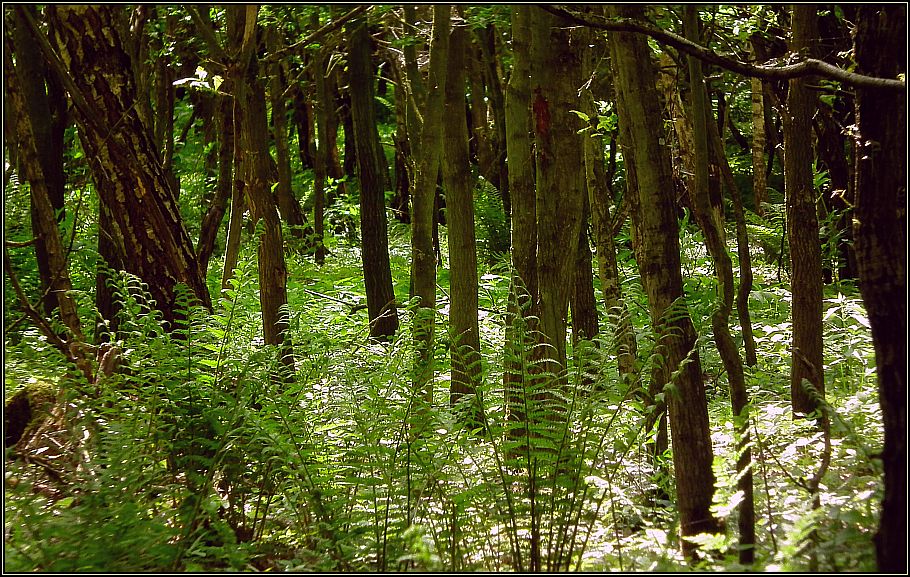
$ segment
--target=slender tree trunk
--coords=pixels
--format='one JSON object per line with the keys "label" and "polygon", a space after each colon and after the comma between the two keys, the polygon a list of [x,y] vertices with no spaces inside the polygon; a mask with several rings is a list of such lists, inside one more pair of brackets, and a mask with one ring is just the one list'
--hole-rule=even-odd
{"label": "slender tree trunk", "polygon": [[211,303],[206,285],[199,271],[196,256],[176,204],[176,195],[164,172],[158,152],[153,146],[147,126],[143,125],[134,107],[135,91],[130,62],[116,27],[120,7],[79,5],[75,6],[48,6],[48,15],[54,26],[57,52],[61,55],[80,100],[93,103],[91,108],[82,104],[76,106],[82,141],[101,200],[109,207],[116,233],[113,238],[120,254],[130,256],[122,261],[129,272],[136,274],[148,285],[151,295],[171,326],[176,317],[176,283],[186,284],[202,305],[211,309]]}
{"label": "slender tree trunk", "polygon": [[[523,409],[523,392],[527,387],[522,360],[526,352],[523,335],[536,329],[537,277],[537,226],[534,169],[531,153],[530,42],[530,5],[515,5],[511,15],[513,66],[505,96],[506,132],[506,147],[510,166],[509,175],[512,204],[511,235],[511,250],[512,271],[505,340],[504,390],[509,420],[515,422],[524,422],[526,416]],[[519,428],[512,428],[515,437],[522,435]]]}
{"label": "slender tree trunk", "polygon": [[[583,112],[588,116],[591,129],[584,139],[585,178],[587,194],[587,205],[590,211],[593,236],[598,262],[598,267],[605,307],[608,317],[613,325],[613,339],[620,377],[630,386],[637,388],[640,384],[636,367],[637,344],[629,317],[629,312],[622,298],[610,207],[613,202],[613,194],[610,179],[606,173],[602,136],[597,131],[599,117],[592,90],[589,86],[582,93]],[[583,57],[583,76],[587,77],[594,73],[593,51],[587,50]],[[611,145],[612,160],[615,164],[616,138]]]}
{"label": "slender tree trunk", "polygon": [[[14,11],[15,20],[12,35],[13,46],[8,48],[14,50],[16,55],[16,75],[25,109],[15,116],[20,120],[21,114],[26,114],[31,131],[35,155],[31,162],[38,162],[46,191],[57,222],[63,221],[65,207],[64,198],[65,176],[63,166],[63,131],[55,127],[54,116],[65,112],[66,106],[65,98],[43,62],[41,52],[21,13]],[[32,228],[35,239],[35,250],[42,294],[48,292],[53,283],[53,274],[49,265],[47,242],[41,232],[41,217],[39,208],[32,201],[31,210]],[[43,305],[45,313],[50,316],[57,305],[54,298],[44,298]],[[37,18],[36,6],[23,6],[33,17]]]}
{"label": "slender tree trunk", "polygon": [[[283,221],[288,225],[292,235],[298,238],[303,238],[307,224],[305,215],[302,210],[299,201],[294,195],[292,188],[292,173],[290,161],[289,138],[287,124],[286,103],[283,96],[286,87],[282,77],[281,62],[273,63],[269,81],[269,86],[273,131],[277,161],[278,175],[278,182],[275,191],[278,207]],[[267,43],[271,52],[277,51],[283,44],[279,30],[273,26],[266,31]]]}
{"label": "slender tree trunk", "polygon": [[[661,116],[647,41],[641,36],[628,33],[613,33],[617,94],[627,115],[630,138],[635,147],[634,161],[639,199],[632,208],[633,220],[638,221],[637,232],[641,246],[639,263],[662,359],[660,382],[668,382],[672,373],[679,371],[674,381],[675,392],[668,395],[668,403],[681,533],[685,536],[718,531],[717,523],[710,511],[714,488],[713,457],[706,401],[695,334],[683,296],[678,233],[675,212],[668,152],[659,142]],[[611,16],[640,15],[641,7],[608,8]],[[694,553],[692,545],[684,540],[683,551],[690,555]]]}
{"label": "slender tree trunk", "polygon": [[[5,39],[4,64],[4,73],[11,114],[15,128],[23,174],[29,183],[34,232],[43,242],[45,265],[48,271],[46,300],[52,304],[48,307],[51,311],[58,309],[60,319],[69,332],[65,339],[74,354],[74,343],[84,343],[85,339],[75,301],[71,293],[72,288],[64,246],[61,238],[48,184],[43,168],[44,164],[39,159],[36,131],[25,99],[26,95],[20,70],[12,62],[13,47],[7,35]],[[91,369],[83,356],[74,358],[90,379]]]}
{"label": "slender tree trunk", "polygon": [[[651,375],[646,394],[646,399],[650,406],[646,417],[645,430],[649,432],[656,429],[654,441],[646,444],[655,471],[652,477],[656,484],[655,490],[652,491],[653,501],[669,499],[669,469],[663,456],[669,448],[669,438],[667,418],[667,403],[663,391],[667,377],[661,363],[651,363]],[[618,116],[619,142],[624,160],[626,177],[626,188],[622,203],[631,215],[630,222],[631,243],[637,264],[645,261],[642,239],[639,231],[640,197],[636,165],[636,151],[629,121],[630,115],[627,111],[624,99],[620,97],[619,88],[616,84],[616,63],[619,59],[616,50],[617,42],[611,37],[609,42],[614,78],[614,90]],[[618,232],[615,226],[612,233]]]}
{"label": "slender tree trunk", "polygon": [[505,109],[502,82],[498,65],[495,39],[497,33],[494,24],[489,24],[484,28],[477,30],[480,47],[481,63],[486,87],[487,85],[493,121],[492,145],[494,160],[493,170],[498,170],[498,189],[502,202],[507,224],[511,217],[511,201],[509,191],[508,166],[506,154],[506,144]]}
{"label": "slender tree trunk", "polygon": [[391,275],[388,247],[387,220],[379,161],[380,151],[376,150],[376,126],[374,112],[373,68],[371,62],[371,44],[366,21],[361,20],[351,25],[350,56],[349,60],[351,105],[361,197],[361,215],[362,257],[370,323],[370,334],[372,338],[386,339],[395,333],[398,327],[398,319]]}
{"label": "slender tree trunk", "polygon": [[434,8],[433,28],[430,51],[430,66],[419,146],[412,215],[412,278],[414,296],[419,299],[415,312],[413,330],[417,352],[414,374],[414,396],[428,403],[432,402],[433,350],[435,317],[436,265],[432,236],[436,187],[442,153],[443,101],[446,81],[450,19],[450,6],[437,4]]}
{"label": "slender tree trunk", "polygon": [[220,96],[215,100],[216,116],[216,123],[219,129],[217,141],[218,145],[217,162],[218,170],[215,194],[207,211],[202,220],[197,248],[198,258],[201,276],[206,277],[209,262],[214,251],[216,238],[225,216],[232,189],[233,165],[234,135],[232,104],[230,97]]}
{"label": "slender tree trunk", "polygon": [[[791,258],[792,314],[791,398],[793,414],[812,414],[818,407],[815,395],[824,396],[822,317],[822,288],[821,251],[818,236],[818,225],[812,169],[811,119],[815,109],[815,99],[809,87],[810,79],[804,77],[790,80],[787,109],[783,114],[787,221],[787,232]],[[791,50],[798,52],[812,45],[817,37],[816,5],[793,5]],[[804,379],[815,389],[815,394],[805,388]]]}
{"label": "slender tree trunk", "polygon": [[764,150],[766,145],[765,124],[762,81],[757,78],[751,78],[751,96],[752,126],[753,130],[752,137],[753,196],[753,200],[755,211],[758,215],[764,215],[764,210],[761,204],[765,201],[767,185],[765,170]]}
{"label": "slender tree trunk", "polygon": [[445,101],[444,151],[442,172],[447,201],[450,273],[450,304],[449,321],[451,337],[452,374],[450,388],[450,401],[453,407],[463,395],[475,393],[481,377],[480,350],[478,319],[478,286],[473,197],[470,179],[467,125],[465,115],[464,89],[465,85],[465,39],[467,32],[464,23],[452,26],[449,43],[448,70],[446,74]]}
{"label": "slender tree trunk", "polygon": [[585,217],[579,230],[574,270],[575,281],[574,288],[570,297],[570,304],[572,323],[572,340],[574,346],[583,340],[592,341],[599,332],[593,281],[592,256],[585,224],[589,210],[587,201],[585,198],[583,213]]}
{"label": "slender tree trunk", "polygon": [[[728,376],[733,413],[736,420],[738,440],[736,451],[741,454],[737,462],[738,489],[743,491],[743,500],[738,509],[738,521],[740,537],[739,562],[750,565],[754,560],[755,532],[754,501],[749,442],[749,421],[746,409],[749,402],[742,361],[729,328],[729,319],[734,300],[734,282],[732,262],[721,234],[723,222],[717,223],[712,212],[708,189],[708,171],[710,163],[708,123],[714,124],[707,99],[701,61],[689,55],[688,60],[695,159],[695,173],[689,182],[690,194],[697,219],[705,237],[705,243],[713,261],[717,277],[719,297],[711,322],[717,348]],[[686,37],[695,42],[701,43],[696,5],[686,5],[685,10],[684,25]]]}
{"label": "slender tree trunk", "polygon": [[[332,94],[326,79],[326,60],[324,51],[320,50],[315,56],[312,65],[312,75],[315,80],[315,86],[318,104],[315,110],[315,122],[318,133],[318,145],[315,145],[313,157],[314,163],[314,226],[316,247],[315,260],[320,265],[324,263],[326,252],[324,241],[324,228],[326,201],[325,187],[329,157],[325,132],[330,125],[329,117],[332,100]],[[314,12],[314,24],[318,24],[318,14]]]}
{"label": "slender tree trunk", "polygon": [[[884,495],[879,530],[874,538],[879,571],[903,573],[907,571],[907,417],[906,362],[907,358],[906,271],[907,246],[906,241],[906,142],[906,93],[902,91],[880,91],[873,89],[857,89],[856,115],[859,131],[856,140],[854,231],[860,287],[870,323],[876,358],[877,379],[885,432],[882,456],[884,471]],[[857,72],[885,78],[893,78],[906,73],[906,5],[889,5],[861,6],[854,38]]]}
{"label": "slender tree trunk", "polygon": [[[278,346],[282,361],[288,370],[284,380],[291,380],[294,369],[293,349],[288,331],[289,323],[287,307],[287,270],[284,257],[281,224],[274,198],[270,190],[271,157],[269,153],[265,91],[258,74],[259,66],[255,53],[256,21],[258,7],[254,5],[234,5],[229,8],[228,27],[240,29],[228,32],[239,54],[237,64],[229,70],[229,77],[234,89],[233,109],[234,123],[243,151],[243,161],[240,165],[244,180],[244,194],[249,206],[253,225],[263,222],[258,247],[259,288],[265,344]],[[242,42],[238,48],[235,41],[242,36]]]}

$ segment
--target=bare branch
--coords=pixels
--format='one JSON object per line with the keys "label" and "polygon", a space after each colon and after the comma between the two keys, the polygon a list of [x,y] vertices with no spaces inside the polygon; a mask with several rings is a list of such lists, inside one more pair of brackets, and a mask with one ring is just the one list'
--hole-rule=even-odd
{"label": "bare branch", "polygon": [[792,54],[787,64],[776,66],[759,65],[743,62],[733,57],[722,55],[674,33],[657,28],[648,23],[636,20],[623,18],[605,18],[600,16],[572,11],[563,6],[537,5],[542,9],[580,25],[608,31],[641,33],[649,36],[660,42],[701,60],[748,77],[756,77],[765,80],[784,80],[811,75],[823,76],[853,87],[906,90],[905,82],[901,80],[872,77],[850,72],[820,60]]}

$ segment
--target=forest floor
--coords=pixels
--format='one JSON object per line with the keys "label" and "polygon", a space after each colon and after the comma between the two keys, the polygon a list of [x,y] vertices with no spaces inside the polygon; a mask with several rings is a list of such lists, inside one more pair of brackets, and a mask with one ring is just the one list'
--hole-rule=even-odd
{"label": "forest floor", "polygon": [[[669,501],[654,498],[654,468],[643,446],[655,432],[641,429],[647,412],[621,384],[606,343],[595,352],[597,387],[587,388],[578,366],[570,369],[575,404],[553,445],[560,454],[574,455],[573,474],[535,477],[517,462],[505,423],[501,387],[508,278],[497,255],[483,252],[479,287],[485,426],[474,434],[461,427],[448,407],[447,254],[444,233],[438,283],[436,406],[424,417],[425,428],[416,436],[411,431],[409,312],[402,306],[400,335],[390,344],[369,341],[359,250],[354,242],[338,239],[322,268],[300,254],[289,255],[289,309],[298,370],[293,383],[276,380],[274,351],[262,346],[254,246],[245,245],[234,290],[225,293],[214,316],[195,315],[180,340],[169,337],[137,299],[127,308],[123,346],[125,372],[93,390],[77,384],[64,391],[44,438],[6,463],[6,571],[103,571],[233,569],[312,570],[506,570],[528,567],[536,538],[544,569],[648,571],[676,570],[687,565],[678,552],[671,482]],[[825,288],[825,397],[831,422],[830,447],[810,420],[791,418],[789,399],[790,292],[786,280],[756,252],[755,284],[750,300],[759,365],[746,369],[750,395],[758,570],[872,571],[881,486],[882,428],[868,324],[856,286],[845,281]],[[697,235],[682,232],[683,272],[708,392],[716,479],[715,514],[726,522],[726,533],[699,541],[707,554],[698,568],[735,570],[737,492],[735,437],[725,375],[711,337],[709,317],[714,298],[713,270]],[[28,383],[61,383],[62,362],[35,331],[25,330],[16,339],[6,336],[5,387],[7,398]],[[646,304],[629,249],[620,242],[619,261],[646,376],[652,341]],[[393,222],[390,233],[393,280],[399,302],[408,301],[408,228]],[[831,451],[814,506],[808,480],[817,474],[825,451]],[[542,468],[552,452],[538,445]],[[50,439],[69,436],[55,452]]]}

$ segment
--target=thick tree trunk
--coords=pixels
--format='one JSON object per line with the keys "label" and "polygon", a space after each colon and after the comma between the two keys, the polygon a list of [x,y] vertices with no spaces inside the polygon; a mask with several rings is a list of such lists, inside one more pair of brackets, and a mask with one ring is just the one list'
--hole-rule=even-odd
{"label": "thick tree trunk", "polygon": [[480,348],[478,318],[478,285],[473,196],[471,187],[467,128],[464,97],[465,77],[464,57],[467,31],[464,24],[456,24],[452,29],[449,42],[449,56],[445,90],[446,99],[445,104],[444,149],[442,172],[446,192],[449,241],[450,287],[450,307],[449,318],[452,366],[450,389],[450,401],[453,407],[464,394],[474,394],[481,378]]}
{"label": "thick tree trunk", "polygon": [[[639,198],[632,208],[641,247],[639,264],[663,361],[658,375],[660,382],[668,382],[672,372],[679,371],[674,383],[675,392],[668,395],[668,402],[681,533],[685,536],[718,531],[717,523],[710,511],[714,488],[713,457],[706,400],[695,334],[684,299],[680,266],[680,251],[675,213],[668,151],[659,142],[661,117],[654,80],[655,75],[647,42],[643,37],[628,33],[613,33],[617,94],[627,115],[629,137],[635,148],[634,163]],[[642,9],[630,7],[610,8],[610,16],[636,15]],[[693,554],[692,545],[683,540],[683,551]]]}
{"label": "thick tree trunk", "polygon": [[582,121],[571,111],[577,107],[577,91],[581,83],[581,51],[587,48],[578,30],[573,34],[551,15],[539,7],[531,10],[531,86],[536,168],[537,264],[539,316],[542,335],[552,350],[545,352],[546,347],[537,347],[538,351],[550,360],[542,364],[544,371],[558,376],[566,367],[566,317],[568,304],[573,285],[576,251],[582,219],[584,195],[583,144],[578,132],[583,126]]}
{"label": "thick tree trunk", "polygon": [[[859,129],[856,141],[854,232],[861,291],[870,323],[875,350],[878,385],[885,432],[882,456],[884,468],[884,496],[879,529],[875,539],[879,571],[903,573],[907,572],[907,418],[906,364],[907,360],[906,272],[907,247],[906,240],[906,157],[906,92],[880,92],[873,89],[857,89],[856,116]],[[868,5],[860,8],[855,41],[857,72],[885,78],[893,78],[906,73],[906,5]]]}
{"label": "thick tree trunk", "polygon": [[[822,281],[821,258],[812,166],[811,119],[815,109],[815,99],[809,87],[810,78],[797,78],[789,81],[789,93],[787,99],[787,110],[783,113],[787,231],[791,258],[792,316],[791,401],[793,414],[812,414],[818,407],[816,395],[824,397],[822,317]],[[816,40],[816,5],[793,5],[791,50],[798,52],[810,46]],[[806,388],[804,379],[814,388],[814,393]]]}
{"label": "thick tree trunk", "polygon": [[[373,68],[371,62],[371,44],[366,22],[362,20],[351,25],[350,55],[349,59],[351,106],[361,198],[361,225],[363,270],[370,322],[370,334],[372,338],[386,339],[395,333],[398,327],[398,318],[391,276],[388,246],[387,220],[379,161],[380,151],[376,150],[376,126],[374,112]],[[323,91],[323,98],[328,97],[328,91]]]}
{"label": "thick tree trunk", "polygon": [[202,305],[211,308],[208,290],[198,268],[196,257],[176,204],[176,195],[162,168],[160,156],[154,147],[147,126],[143,125],[133,105],[136,97],[130,62],[117,29],[119,6],[48,6],[49,19],[54,23],[56,46],[76,88],[94,107],[76,107],[85,155],[93,160],[90,164],[98,193],[110,210],[113,222],[114,241],[120,254],[128,271],[137,275],[148,285],[150,293],[167,321],[173,323],[176,316],[175,286],[179,283],[187,285]]}

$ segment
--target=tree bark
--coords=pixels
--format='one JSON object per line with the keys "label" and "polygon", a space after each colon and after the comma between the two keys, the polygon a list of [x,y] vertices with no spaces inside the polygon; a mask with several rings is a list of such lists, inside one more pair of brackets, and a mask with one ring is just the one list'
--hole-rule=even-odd
{"label": "tree bark", "polygon": [[[632,388],[641,386],[636,367],[637,344],[629,317],[629,312],[622,298],[613,229],[613,220],[610,209],[614,195],[605,168],[603,136],[598,133],[599,118],[593,91],[590,87],[582,92],[583,112],[588,116],[590,131],[584,139],[584,153],[586,186],[599,273],[606,312],[613,326],[613,339],[619,375]],[[586,51],[583,60],[583,73],[586,77],[595,73],[592,51]],[[615,163],[616,138],[610,148]]]}
{"label": "tree bark", "polygon": [[[15,11],[12,35],[13,46],[8,48],[16,51],[16,76],[21,97],[25,108],[16,114],[18,122],[25,113],[31,131],[33,144],[22,144],[27,147],[34,146],[34,155],[31,161],[39,163],[41,176],[57,223],[63,219],[65,207],[64,198],[65,177],[63,163],[63,134],[61,116],[66,116],[66,100],[57,83],[43,61],[40,49],[32,35],[23,16],[19,11]],[[35,239],[35,250],[42,293],[47,293],[54,282],[54,275],[49,264],[47,241],[43,236],[40,209],[32,200],[31,210],[32,228]],[[43,307],[46,314],[51,315],[57,304],[53,297],[43,299]],[[22,10],[28,10],[35,19],[38,11],[35,6],[24,6]]]}
{"label": "tree bark", "polygon": [[450,22],[450,7],[446,5],[435,5],[434,11],[428,82],[426,88],[426,100],[420,134],[412,213],[412,279],[414,296],[418,298],[413,324],[416,355],[414,370],[414,396],[429,404],[432,400],[433,356],[435,305],[436,260],[433,245],[434,203],[442,149],[442,135],[446,71]]}
{"label": "tree bark", "polygon": [[[751,450],[749,446],[749,419],[746,410],[749,402],[742,361],[729,328],[729,319],[734,300],[734,281],[732,263],[722,235],[723,221],[718,222],[711,208],[708,186],[708,170],[712,162],[709,153],[709,123],[713,125],[715,121],[710,113],[701,61],[689,55],[688,62],[695,160],[695,173],[689,182],[690,194],[696,218],[703,232],[707,249],[713,260],[717,278],[719,298],[711,322],[716,345],[728,377],[733,414],[736,421],[737,439],[736,451],[740,456],[737,461],[738,487],[743,493],[743,500],[738,509],[738,522],[740,538],[739,561],[743,564],[753,564],[755,540],[754,497],[751,467]],[[695,5],[686,5],[684,23],[686,37],[696,42],[700,40],[698,11]]]}
{"label": "tree bark", "polygon": [[[285,86],[280,62],[276,62],[272,67],[269,79],[269,90],[271,106],[273,137],[275,144],[278,179],[275,194],[282,219],[288,226],[292,235],[299,239],[303,239],[307,225],[306,218],[299,201],[294,195],[292,188],[292,173],[290,161],[289,138],[287,124],[286,103],[284,97]],[[267,43],[270,52],[275,53],[283,44],[279,30],[273,26],[266,31]]]}
{"label": "tree bark", "polygon": [[233,172],[234,131],[231,98],[227,96],[218,96],[215,100],[215,122],[218,128],[217,177],[215,194],[208,209],[201,222],[197,251],[200,273],[205,279],[209,262],[214,251],[216,238],[223,221],[227,208],[228,201],[231,197]]}
{"label": "tree bark", "polygon": [[[907,571],[907,518],[906,377],[907,341],[906,290],[906,181],[906,94],[860,89],[856,97],[856,117],[859,129],[856,139],[854,234],[861,291],[870,323],[875,350],[878,385],[885,432],[882,456],[884,468],[884,495],[879,530],[874,538],[879,571],[903,573]],[[906,5],[868,5],[860,7],[855,38],[855,54],[858,72],[889,78],[906,73]]]}
{"label": "tree bark", "polygon": [[[243,161],[240,165],[244,181],[244,194],[250,209],[252,224],[263,223],[258,246],[259,290],[265,343],[278,347],[282,363],[288,368],[283,380],[292,380],[294,365],[293,349],[288,331],[289,323],[287,307],[287,270],[284,256],[281,224],[274,198],[270,190],[271,157],[269,153],[268,132],[265,91],[259,76],[259,65],[255,54],[257,5],[232,5],[228,9],[229,36],[239,58],[229,67],[228,74],[234,90],[233,109],[234,123],[243,151]],[[242,37],[238,47],[236,42]]]}
{"label": "tree bark", "polygon": [[[822,318],[822,288],[821,251],[818,236],[818,225],[812,169],[811,119],[815,109],[815,100],[806,78],[790,79],[787,100],[787,110],[783,113],[787,231],[791,258],[792,318],[791,402],[793,414],[812,414],[818,407],[816,396],[824,397]],[[816,37],[816,5],[794,5],[792,15],[792,33],[791,50],[799,52],[812,45]],[[808,391],[804,384],[805,379],[816,391]]]}
{"label": "tree bark", "polygon": [[583,122],[571,111],[577,107],[577,91],[581,83],[581,51],[587,48],[578,33],[572,34],[561,21],[536,6],[531,12],[531,93],[536,152],[536,187],[538,308],[541,332],[552,351],[544,352],[546,347],[538,347],[538,351],[551,360],[543,363],[543,371],[558,376],[566,367],[566,314],[574,276],[575,259],[582,218],[584,196],[583,145],[579,132]]}
{"label": "tree bark", "polygon": [[167,178],[147,127],[143,125],[133,105],[136,97],[130,62],[116,27],[120,6],[48,6],[48,14],[57,33],[54,40],[76,90],[94,104],[92,110],[77,104],[76,112],[86,156],[92,160],[91,167],[97,190],[102,200],[110,209],[114,242],[128,272],[136,274],[147,284],[156,304],[172,327],[177,314],[175,288],[178,283],[186,284],[202,305],[211,309],[209,293],[198,267],[197,259],[176,204],[176,194]]}
{"label": "tree bark", "polygon": [[[4,74],[6,82],[6,93],[9,100],[11,116],[14,124],[22,169],[22,174],[29,182],[32,211],[32,224],[36,237],[42,240],[44,263],[48,273],[45,301],[50,303],[45,309],[58,310],[59,317],[69,332],[65,340],[68,344],[85,342],[76,304],[71,294],[72,286],[65,252],[52,202],[47,178],[44,172],[45,163],[41,161],[38,151],[37,136],[40,132],[35,130],[33,120],[26,99],[28,93],[23,83],[22,70],[12,62],[13,47],[8,36],[5,39],[4,64]],[[20,64],[22,55],[18,54]],[[44,119],[36,124],[42,124]]]}
{"label": "tree bark", "polygon": [[[350,24],[350,78],[351,112],[353,122],[361,200],[361,214],[362,258],[370,324],[370,336],[379,339],[386,339],[394,334],[399,326],[391,275],[388,244],[387,222],[381,173],[379,169],[379,158],[381,151],[376,150],[376,126],[374,108],[373,68],[371,62],[371,44],[366,21],[360,20]],[[326,90],[322,97],[329,96]]]}
{"label": "tree bark", "polygon": [[[525,335],[536,329],[537,277],[537,223],[535,193],[534,167],[531,154],[530,43],[530,5],[515,5],[511,15],[513,67],[505,94],[506,134],[506,147],[510,166],[509,175],[512,204],[511,235],[511,259],[512,269],[508,310],[506,321],[505,348],[504,390],[509,421],[524,422],[523,392],[527,387],[523,358],[525,354]],[[519,428],[513,428],[514,436],[520,435]]]}
{"label": "tree bark", "polygon": [[450,401],[453,408],[464,394],[474,394],[482,376],[478,319],[478,285],[473,196],[471,186],[467,127],[464,96],[465,78],[465,47],[466,27],[464,23],[456,23],[450,31],[448,69],[446,74],[445,97],[444,155],[442,165],[442,174],[446,192],[449,245],[450,286],[450,307],[449,316],[452,368],[450,388]]}
{"label": "tree bark", "polygon": [[[696,335],[689,316],[682,289],[678,232],[675,214],[668,151],[659,142],[661,117],[654,80],[655,75],[647,42],[643,37],[627,33],[613,33],[617,94],[627,115],[629,136],[635,148],[634,160],[639,200],[632,206],[632,219],[637,221],[637,233],[641,247],[639,264],[661,355],[659,382],[669,382],[671,373],[678,370],[678,375],[667,393],[681,533],[684,537],[704,532],[716,532],[719,526],[710,511],[715,480],[712,468],[713,457],[704,387],[696,345]],[[638,7],[609,7],[611,17],[641,13]],[[692,544],[683,540],[683,551],[690,555],[694,552]]]}

